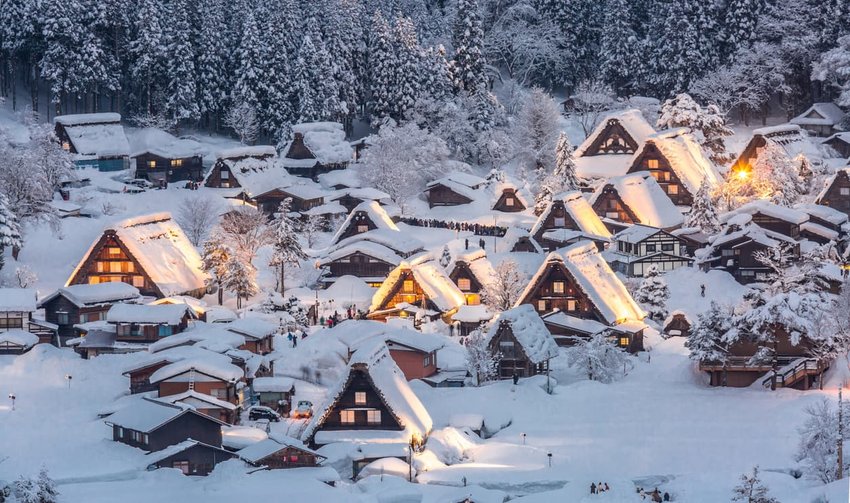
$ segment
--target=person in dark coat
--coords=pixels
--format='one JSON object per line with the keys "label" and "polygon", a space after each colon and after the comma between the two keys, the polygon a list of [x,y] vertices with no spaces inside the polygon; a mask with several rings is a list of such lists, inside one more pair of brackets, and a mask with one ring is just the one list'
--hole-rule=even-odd
{"label": "person in dark coat", "polygon": [[597,487],[595,483],[591,483],[590,489],[590,493],[593,494],[597,494]]}
{"label": "person in dark coat", "polygon": [[513,383],[515,386],[518,382],[519,377],[517,373],[513,373],[512,377],[513,381]]}

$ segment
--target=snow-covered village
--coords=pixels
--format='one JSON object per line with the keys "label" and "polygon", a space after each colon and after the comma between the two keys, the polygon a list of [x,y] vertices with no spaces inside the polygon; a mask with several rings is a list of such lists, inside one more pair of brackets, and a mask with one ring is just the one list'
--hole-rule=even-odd
{"label": "snow-covered village", "polygon": [[850,0],[0,0],[0,503],[112,503],[273,501],[395,503],[848,503],[850,494]]}

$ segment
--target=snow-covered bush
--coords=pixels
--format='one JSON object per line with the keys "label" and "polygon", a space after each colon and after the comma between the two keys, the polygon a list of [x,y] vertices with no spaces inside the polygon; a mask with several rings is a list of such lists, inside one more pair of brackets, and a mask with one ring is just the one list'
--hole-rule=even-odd
{"label": "snow-covered bush", "polygon": [[481,330],[474,330],[466,340],[467,357],[466,360],[467,369],[472,378],[472,384],[477,386],[495,379],[498,375],[499,368],[500,354],[492,352],[488,346],[486,339]]}
{"label": "snow-covered bush", "polygon": [[[825,398],[809,406],[805,410],[807,416],[805,421],[798,430],[800,435],[796,456],[796,460],[801,463],[804,473],[807,478],[827,484],[837,480],[838,470],[839,414],[830,401]],[[848,467],[844,466],[844,474],[848,473]]]}
{"label": "snow-covered bush", "polygon": [[606,333],[595,335],[589,339],[578,343],[566,349],[566,356],[568,364],[584,373],[588,379],[606,383],[611,383],[623,377],[627,369],[631,367],[631,363],[626,352],[615,345],[613,341],[608,338]]}
{"label": "snow-covered bush", "polygon": [[494,269],[491,278],[484,286],[481,296],[482,302],[495,312],[502,311],[509,309],[515,304],[522,292],[525,284],[519,272],[518,265],[516,262],[510,259],[505,259],[498,264]]}
{"label": "snow-covered bush", "polygon": [[740,484],[734,488],[732,502],[754,503],[780,503],[774,498],[769,496],[767,487],[763,485],[758,475],[759,471],[758,466],[753,468],[752,474],[742,474],[740,478]]}

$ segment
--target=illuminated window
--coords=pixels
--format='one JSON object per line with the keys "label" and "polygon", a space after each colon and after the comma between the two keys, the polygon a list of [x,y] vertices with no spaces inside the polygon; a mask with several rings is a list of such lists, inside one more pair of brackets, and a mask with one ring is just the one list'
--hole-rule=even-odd
{"label": "illuminated window", "polygon": [[110,262],[109,265],[109,272],[115,273],[119,273],[122,272],[122,262]]}
{"label": "illuminated window", "polygon": [[368,410],[367,413],[367,422],[370,424],[381,424],[381,410]]}
{"label": "illuminated window", "polygon": [[357,233],[364,233],[368,231],[369,230],[368,225],[362,224],[357,226]]}
{"label": "illuminated window", "polygon": [[677,195],[678,193],[678,185],[674,184],[672,184],[667,187],[667,193],[673,195]]}
{"label": "illuminated window", "polygon": [[565,289],[565,285],[564,281],[554,281],[553,284],[553,292],[559,294],[563,294]]}
{"label": "illuminated window", "polygon": [[88,283],[91,284],[99,284],[100,282],[100,278],[97,276],[90,276],[88,279]]}
{"label": "illuminated window", "polygon": [[505,202],[506,206],[512,207],[515,203],[514,198],[509,197],[505,199]]}
{"label": "illuminated window", "polygon": [[647,161],[647,165],[649,169],[658,169],[659,167],[659,161],[656,159],[650,159]]}
{"label": "illuminated window", "polygon": [[344,410],[340,412],[340,419],[342,424],[354,424],[355,420],[355,411],[351,410]]}
{"label": "illuminated window", "polygon": [[359,392],[355,392],[355,404],[360,405],[365,405],[366,403],[366,393],[361,391],[357,391]]}
{"label": "illuminated window", "polygon": [[471,293],[465,295],[467,305],[479,305],[480,303],[480,296],[477,294]]}
{"label": "illuminated window", "polygon": [[121,257],[121,249],[118,247],[107,247],[106,252],[108,257]]}
{"label": "illuminated window", "polygon": [[403,290],[406,292],[413,292],[414,290],[414,284],[413,280],[404,280],[403,285]]}
{"label": "illuminated window", "polygon": [[133,276],[132,279],[132,285],[135,287],[139,288],[144,287],[145,283],[144,277],[142,276]]}
{"label": "illuminated window", "polygon": [[170,161],[170,165],[173,167],[181,167],[183,164],[183,160],[181,159],[173,159]]}
{"label": "illuminated window", "polygon": [[97,272],[106,272],[106,264],[107,263],[98,261],[97,263],[96,261],[96,268]]}
{"label": "illuminated window", "polygon": [[546,311],[547,306],[546,305],[546,301],[544,300],[539,300],[537,304],[537,310],[542,312]]}
{"label": "illuminated window", "polygon": [[577,306],[577,304],[575,300],[568,300],[567,303],[567,310],[570,311],[575,311]]}
{"label": "illuminated window", "polygon": [[156,161],[154,160],[150,160],[152,161],[148,161],[148,167],[152,169],[156,168]]}
{"label": "illuminated window", "polygon": [[471,288],[471,282],[469,278],[459,278],[458,281],[458,288],[462,291],[469,291]]}
{"label": "illuminated window", "polygon": [[62,149],[68,151],[70,151],[70,143],[66,141],[62,143]]}
{"label": "illuminated window", "polygon": [[615,211],[610,211],[605,213],[605,217],[611,219],[616,219],[619,217],[619,213]]}
{"label": "illuminated window", "polygon": [[630,342],[628,337],[620,337],[619,341],[619,345],[625,347],[629,345],[629,341]]}

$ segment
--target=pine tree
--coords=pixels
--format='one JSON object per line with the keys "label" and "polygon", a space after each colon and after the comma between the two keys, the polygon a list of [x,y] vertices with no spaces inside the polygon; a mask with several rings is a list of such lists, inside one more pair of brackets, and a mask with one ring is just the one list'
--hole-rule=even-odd
{"label": "pine tree", "polygon": [[456,15],[453,27],[452,40],[455,50],[455,54],[452,63],[452,72],[455,88],[459,91],[475,92],[480,88],[487,88],[487,78],[485,74],[486,61],[482,53],[484,33],[482,29],[477,0],[458,0]]}
{"label": "pine tree", "polygon": [[232,101],[236,103],[243,102],[248,104],[255,110],[260,110],[267,105],[261,101],[261,89],[265,71],[265,63],[262,42],[256,20],[253,12],[249,10],[245,15],[241,41],[236,53],[237,77],[231,97]]}
{"label": "pine tree", "polygon": [[172,0],[169,14],[170,20],[168,24],[169,30],[167,38],[169,56],[168,61],[168,79],[166,109],[176,124],[183,120],[193,120],[199,118],[200,114],[196,99],[197,88],[195,79],[196,75],[194,63],[194,49],[191,42],[191,27],[188,16],[186,0]]}
{"label": "pine tree", "polygon": [[685,227],[701,229],[707,235],[713,235],[719,230],[719,221],[707,181],[703,180],[698,191],[695,195],[690,211],[686,216]]}
{"label": "pine tree", "polygon": [[452,257],[447,244],[443,246],[439,264],[444,268],[448,267],[452,260]]}
{"label": "pine tree", "polygon": [[164,9],[160,0],[139,0],[138,12],[134,26],[135,35],[131,41],[129,49],[132,59],[130,73],[139,88],[139,93],[145,101],[136,105],[144,115],[153,116],[161,105],[156,82],[162,82],[165,65],[165,57],[166,39],[162,25],[162,16]]}
{"label": "pine tree", "polygon": [[259,289],[256,283],[256,268],[251,264],[241,258],[237,253],[230,256],[224,267],[224,275],[222,279],[222,286],[236,295],[237,305],[237,309],[242,309],[242,299],[246,300],[258,293]]}
{"label": "pine tree", "polygon": [[329,54],[333,55],[334,81],[338,89],[341,113],[350,118],[355,115],[365,100],[365,85],[367,81],[365,58],[366,54],[367,38],[364,22],[368,22],[362,3],[354,0],[333,0],[329,7],[328,19],[326,23],[326,46]]}
{"label": "pine tree", "polygon": [[629,0],[608,0],[605,4],[605,28],[602,32],[600,50],[602,59],[599,70],[602,78],[608,84],[620,95],[624,95],[635,88],[641,63],[640,53],[641,45],[638,36],[633,27],[633,22]]}
{"label": "pine tree", "polygon": [[339,100],[339,92],[334,79],[327,77],[333,74],[332,62],[324,43],[321,32],[318,27],[318,21],[312,17],[308,22],[299,52],[295,70],[294,83],[298,105],[294,108],[298,122],[305,122],[327,120],[331,120],[340,116],[342,112]]}
{"label": "pine tree", "polygon": [[[803,465],[803,472],[807,478],[826,484],[834,482],[837,478],[839,432],[837,411],[827,399],[822,400],[807,407],[805,411],[807,415],[805,422],[799,429],[800,438],[795,460]],[[848,467],[844,467],[845,473]]]}
{"label": "pine tree", "polygon": [[210,282],[216,285],[218,292],[218,304],[222,306],[223,300],[224,282],[227,272],[227,264],[233,254],[232,249],[227,245],[222,234],[215,231],[203,245],[202,258],[202,269],[210,275]]}
{"label": "pine tree", "polygon": [[759,16],[764,6],[764,0],[729,0],[726,9],[725,16],[725,20],[722,26],[723,36],[723,43],[724,58],[729,59],[737,52],[738,48],[746,45],[756,32],[756,28]]}
{"label": "pine tree", "polygon": [[199,34],[196,47],[197,55],[196,76],[199,112],[206,115],[208,120],[222,113],[225,109],[231,79],[229,71],[233,68],[232,52],[229,46],[227,38],[221,35],[228,32],[226,0],[209,0],[205,5],[205,9],[199,9]]}
{"label": "pine tree", "polygon": [[265,130],[271,132],[277,140],[282,140],[289,136],[291,126],[297,118],[293,109],[292,82],[291,70],[298,51],[296,21],[293,17],[297,11],[291,0],[277,0],[259,7],[258,23],[261,28],[261,48],[265,69],[265,78],[258,82],[261,101],[268,105],[257,111],[260,116],[260,122]]}
{"label": "pine tree", "polygon": [[372,19],[372,30],[369,56],[371,69],[370,82],[370,90],[372,98],[372,109],[373,125],[378,125],[392,114],[392,102],[394,85],[396,60],[392,40],[392,34],[388,24],[380,12],[376,11]]}
{"label": "pine tree", "polygon": [[424,55],[423,70],[421,77],[423,78],[422,91],[428,95],[432,100],[439,102],[446,101],[451,95],[453,86],[451,76],[450,66],[446,58],[446,53],[445,49],[441,44],[436,47],[430,47],[426,50]]}
{"label": "pine tree", "polygon": [[9,207],[8,198],[4,195],[0,193],[0,271],[5,264],[4,252],[6,248],[20,249],[23,245],[23,241],[18,220],[16,216]]}
{"label": "pine tree", "polygon": [[285,269],[288,263],[300,266],[300,261],[308,257],[297,240],[297,223],[290,214],[291,198],[286,198],[280,205],[272,226],[273,236],[272,240],[273,250],[270,265],[279,268],[279,292],[285,293]]}
{"label": "pine tree", "polygon": [[415,28],[410,18],[401,17],[396,19],[394,32],[395,74],[392,100],[394,107],[392,116],[397,120],[405,119],[421,94],[421,82],[424,69],[422,51],[419,45]]}
{"label": "pine tree", "polygon": [[44,53],[40,61],[41,77],[51,83],[52,100],[55,104],[57,113],[60,113],[63,101],[69,93],[77,93],[80,89],[78,84],[77,65],[82,55],[78,52],[83,42],[84,34],[75,10],[78,4],[65,2],[58,0],[46,0],[42,8],[44,9],[42,34],[45,45]]}
{"label": "pine tree", "polygon": [[666,282],[656,265],[652,265],[646,271],[640,286],[635,293],[634,298],[643,307],[647,310],[650,318],[661,323],[666,318],[667,314],[666,304],[669,297],[669,291]]}
{"label": "pine tree", "polygon": [[[698,318],[691,328],[689,336],[684,346],[690,350],[689,357],[697,362],[710,362],[717,365],[725,365],[729,360],[731,347],[735,340],[732,330],[732,318],[733,314],[731,309],[712,300],[708,310],[699,314]],[[724,372],[722,386],[726,384],[726,376]]]}
{"label": "pine tree", "polygon": [[768,489],[762,483],[759,477],[759,471],[758,466],[754,467],[751,475],[745,474],[741,475],[740,479],[741,483],[734,488],[732,502],[756,503],[780,503],[774,498],[768,496]]}
{"label": "pine tree", "polygon": [[656,125],[659,129],[668,129],[684,127],[689,129],[694,134],[708,156],[715,164],[724,165],[732,161],[732,156],[727,152],[723,138],[732,135],[733,131],[727,126],[725,117],[719,110],[716,105],[709,105],[704,108],[697,104],[689,94],[682,93],[664,102],[661,113]]}
{"label": "pine tree", "polygon": [[579,189],[579,182],[576,173],[576,166],[573,157],[574,148],[567,137],[566,133],[561,132],[559,136],[556,148],[555,165],[555,169],[543,181],[536,197],[535,212],[542,212],[555,195],[568,191]]}

